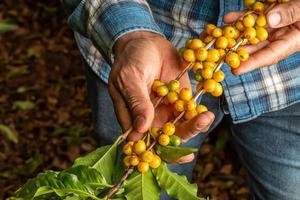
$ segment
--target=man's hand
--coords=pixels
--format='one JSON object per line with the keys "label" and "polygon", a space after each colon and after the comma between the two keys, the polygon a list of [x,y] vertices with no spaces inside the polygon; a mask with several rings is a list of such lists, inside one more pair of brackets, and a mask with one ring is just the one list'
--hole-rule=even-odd
{"label": "man's hand", "polygon": [[[114,47],[115,53],[115,59],[110,76],[109,83],[109,91],[113,100],[116,113],[119,121],[122,126],[123,130],[127,130],[133,123],[134,131],[129,137],[129,139],[136,140],[140,138],[152,125],[160,127],[166,122],[171,120],[173,110],[170,106],[164,105],[159,106],[155,112],[153,102],[158,99],[149,96],[154,79],[159,79],[165,82],[175,79],[182,69],[179,64],[179,59],[177,51],[171,43],[158,34],[146,32],[134,32],[126,35],[119,39]],[[206,112],[189,121],[182,123],[177,128],[177,134],[185,141],[199,133],[206,131],[214,120],[214,115],[210,112]],[[187,73],[180,80],[182,87],[191,87]]]}
{"label": "man's hand", "polygon": [[[267,66],[276,63],[300,50],[300,0],[293,0],[288,3],[280,4],[276,6],[267,14],[267,18],[269,34],[269,39],[266,41],[264,41],[257,45],[250,45],[245,48],[250,52],[251,56],[249,60],[245,62],[243,62],[239,68],[233,70],[233,73],[237,75],[245,73],[258,68]],[[241,12],[232,12],[224,16],[224,23],[231,23],[238,19],[237,18],[241,16]]]}

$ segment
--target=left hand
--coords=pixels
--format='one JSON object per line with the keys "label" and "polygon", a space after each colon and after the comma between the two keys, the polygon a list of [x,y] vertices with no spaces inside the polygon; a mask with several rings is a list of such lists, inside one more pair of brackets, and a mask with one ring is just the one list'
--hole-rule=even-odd
{"label": "left hand", "polygon": [[[269,36],[268,40],[262,42],[257,45],[249,45],[244,48],[248,50],[251,55],[248,61],[242,62],[240,67],[232,71],[235,75],[239,75],[259,68],[274,64],[295,53],[300,50],[300,0],[293,0],[288,3],[280,4],[276,6],[271,10],[270,10],[266,16],[268,24]],[[242,14],[241,12],[232,12],[224,15],[224,23],[231,23],[237,20]]]}

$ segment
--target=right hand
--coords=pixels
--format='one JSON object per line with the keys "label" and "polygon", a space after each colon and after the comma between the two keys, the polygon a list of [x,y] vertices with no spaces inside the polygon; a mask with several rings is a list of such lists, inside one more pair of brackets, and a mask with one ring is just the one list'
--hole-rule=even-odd
{"label": "right hand", "polygon": [[[152,100],[158,100],[150,97],[152,83],[155,79],[159,79],[165,83],[175,78],[182,70],[179,63],[179,59],[177,51],[170,42],[158,34],[147,32],[133,32],[121,37],[114,46],[115,56],[115,61],[113,65],[109,80],[109,91],[113,101],[116,114],[119,121],[124,131],[130,128],[133,123],[134,131],[129,137],[130,140],[138,140],[151,126],[153,122],[155,126],[161,126],[166,122],[171,120],[173,109],[165,105],[159,106],[155,112]],[[189,121],[183,123],[176,128],[181,132],[177,134],[184,139],[182,140],[187,140],[201,132],[206,131],[214,120],[214,115],[210,112],[206,112]],[[190,87],[189,77],[186,73],[180,80],[182,87]]]}

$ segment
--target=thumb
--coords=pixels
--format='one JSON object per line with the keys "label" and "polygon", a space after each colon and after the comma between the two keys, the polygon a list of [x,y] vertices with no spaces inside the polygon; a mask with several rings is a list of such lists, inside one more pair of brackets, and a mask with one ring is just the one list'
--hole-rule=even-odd
{"label": "thumb", "polygon": [[130,109],[133,121],[133,125],[136,132],[142,133],[146,132],[150,127],[154,118],[154,108],[152,103],[148,92],[148,88],[145,82],[146,81],[138,80],[128,81],[130,80],[127,81],[128,84],[120,84],[124,86],[123,87],[119,85],[119,89],[122,95],[126,101],[127,105]]}
{"label": "thumb", "polygon": [[282,27],[287,26],[294,23],[298,21],[300,21],[300,1],[298,0],[294,0],[296,1],[293,1],[286,3],[279,4],[270,11],[269,12],[267,15],[267,19],[268,23],[271,28],[278,28]]}

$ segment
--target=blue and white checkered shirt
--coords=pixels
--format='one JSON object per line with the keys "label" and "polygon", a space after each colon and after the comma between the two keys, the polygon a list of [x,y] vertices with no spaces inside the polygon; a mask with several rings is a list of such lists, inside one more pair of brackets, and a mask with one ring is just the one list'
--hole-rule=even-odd
{"label": "blue and white checkered shirt", "polygon": [[[242,0],[143,0],[63,0],[67,11],[69,15],[68,21],[70,25],[75,32],[75,37],[82,55],[89,65],[102,80],[107,82],[110,71],[110,65],[113,60],[112,48],[117,39],[130,32],[140,30],[144,30],[162,34],[177,47],[182,47],[186,40],[197,36],[208,22],[222,25],[222,18],[224,14],[230,11],[243,10]],[[226,79],[223,83],[225,97],[228,104],[228,109],[234,123],[244,122],[254,118],[264,113],[279,110],[300,101],[300,53],[297,53],[274,65],[256,70],[246,74],[238,76],[233,76],[228,66],[224,65],[222,69],[226,74]]]}

